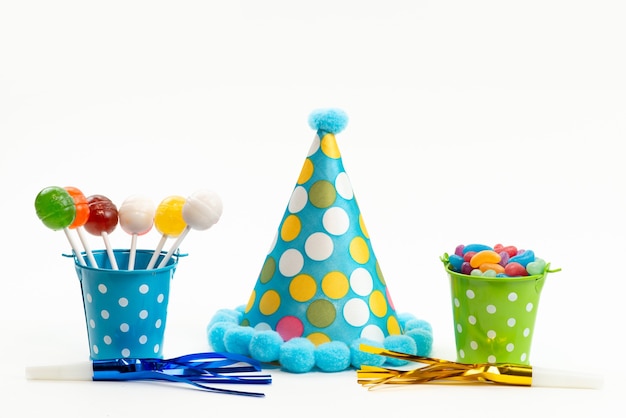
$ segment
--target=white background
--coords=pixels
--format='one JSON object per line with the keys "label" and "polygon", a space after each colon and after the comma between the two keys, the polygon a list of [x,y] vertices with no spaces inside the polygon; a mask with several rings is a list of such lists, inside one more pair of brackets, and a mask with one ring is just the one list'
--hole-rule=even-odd
{"label": "white background", "polygon": [[[501,415],[619,416],[624,412],[624,253],[626,198],[623,142],[626,134],[626,6],[621,1],[279,1],[8,1],[0,3],[0,180],[3,192],[2,265],[0,300],[1,416],[30,416],[58,413],[68,417],[201,416],[218,413],[283,416],[301,413],[360,416],[404,413],[470,416]],[[157,202],[169,195],[185,196],[203,187],[217,190],[224,202],[224,215],[210,231],[189,233],[180,250],[190,255],[181,260],[172,285],[164,355],[170,357],[209,349],[204,328],[216,310],[246,304],[315,133],[306,125],[309,112],[320,107],[340,107],[349,114],[349,125],[336,139],[397,310],[428,320],[434,328],[433,356],[455,359],[449,285],[438,257],[461,243],[503,243],[531,249],[563,271],[550,275],[541,297],[531,358],[535,366],[602,373],[606,384],[599,390],[433,385],[393,387],[371,392],[357,384],[355,372],[292,374],[272,370],[274,381],[262,399],[215,395],[167,384],[26,381],[24,366],[87,360],[88,348],[79,287],[64,233],[46,229],[34,213],[34,196],[47,185],[76,186],[86,194],[104,194],[118,204],[133,193],[147,194]],[[119,228],[110,235],[114,248],[128,248],[131,238]],[[139,240],[139,247],[154,248],[160,235],[154,230]],[[92,236],[92,248],[104,248],[101,239]]]}

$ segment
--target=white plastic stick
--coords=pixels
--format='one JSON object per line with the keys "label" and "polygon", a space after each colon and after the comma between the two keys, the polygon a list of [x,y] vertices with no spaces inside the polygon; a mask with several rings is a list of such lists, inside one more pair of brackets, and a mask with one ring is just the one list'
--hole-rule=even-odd
{"label": "white plastic stick", "polygon": [[111,264],[112,269],[117,270],[119,269],[113,252],[108,238],[108,233],[104,231],[101,234],[101,235],[104,241],[106,250]]}
{"label": "white plastic stick", "polygon": [[73,364],[54,366],[36,366],[26,367],[25,371],[25,375],[28,380],[93,380],[93,365],[88,362],[82,362]]}
{"label": "white plastic stick", "polygon": [[599,389],[603,384],[603,377],[599,375],[587,373],[570,371],[566,371],[549,369],[533,366],[532,369],[532,381],[531,386],[536,387],[576,388],[587,389]]}
{"label": "white plastic stick", "polygon": [[131,245],[130,249],[128,265],[127,269],[130,270],[134,270],[136,252],[137,234],[132,234],[131,239]]}
{"label": "white plastic stick", "polygon": [[74,240],[71,236],[68,228],[63,228],[63,229],[68,240],[75,254],[81,265],[86,266],[85,260],[84,259],[79,249],[78,249]]}
{"label": "white plastic stick", "polygon": [[191,229],[191,228],[188,224],[183,231],[179,236],[165,256],[163,258],[158,266],[158,268],[160,268],[164,267],[173,254],[179,247],[181,243]]}
{"label": "white plastic stick", "polygon": [[89,246],[88,242],[83,231],[83,227],[77,227],[76,230],[80,240],[87,255],[87,257],[93,268],[98,268],[98,265]]}
{"label": "white plastic stick", "polygon": [[146,268],[148,270],[153,268],[164,245],[168,238],[168,236],[164,234],[161,238],[153,254],[149,263]]}

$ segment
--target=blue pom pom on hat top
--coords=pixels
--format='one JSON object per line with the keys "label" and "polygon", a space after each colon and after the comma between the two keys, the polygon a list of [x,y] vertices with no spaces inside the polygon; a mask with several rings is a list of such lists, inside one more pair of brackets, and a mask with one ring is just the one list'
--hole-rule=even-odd
{"label": "blue pom pom on hat top", "polygon": [[310,115],[308,120],[309,126],[313,129],[335,134],[341,132],[346,126],[348,122],[348,116],[343,110],[334,108],[330,108],[326,109],[320,109],[313,111]]}

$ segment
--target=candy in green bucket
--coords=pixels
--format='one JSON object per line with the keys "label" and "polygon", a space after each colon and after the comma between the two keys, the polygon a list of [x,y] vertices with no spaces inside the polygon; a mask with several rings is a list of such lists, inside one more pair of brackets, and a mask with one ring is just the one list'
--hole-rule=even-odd
{"label": "candy in green bucket", "polygon": [[561,270],[551,270],[548,262],[540,274],[516,277],[490,277],[462,274],[451,269],[448,253],[440,257],[450,280],[452,308],[457,356],[458,363],[506,363],[529,364],[532,340],[541,292],[548,274]]}

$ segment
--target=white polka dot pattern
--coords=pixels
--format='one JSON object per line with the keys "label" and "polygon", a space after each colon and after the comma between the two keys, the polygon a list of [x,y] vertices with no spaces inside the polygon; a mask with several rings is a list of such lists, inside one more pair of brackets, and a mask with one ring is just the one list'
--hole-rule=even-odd
{"label": "white polka dot pattern", "polygon": [[[76,265],[81,284],[88,334],[91,360],[99,360],[132,357],[161,357],[170,283],[178,259],[174,256],[172,264],[160,269],[147,270],[137,269],[132,271],[124,270],[95,269]],[[151,257],[151,251],[145,254],[138,252],[136,256],[137,265],[141,265],[144,257],[146,265]],[[122,258],[118,258],[118,265],[126,265],[127,261]],[[93,257],[108,257],[96,250]],[[116,257],[121,257],[120,250],[115,250]]]}
{"label": "white polka dot pattern", "polygon": [[307,337],[316,345],[330,341],[342,341],[348,344],[360,337],[382,342],[386,336],[402,333],[385,281],[376,258],[348,176],[344,169],[340,153],[334,135],[320,131],[314,139],[256,284],[240,325],[261,326],[275,330],[286,340],[295,337]]}
{"label": "white polka dot pattern", "polygon": [[458,360],[467,363],[509,363],[528,364],[533,332],[541,290],[545,281],[545,275],[537,279],[515,278],[488,278],[458,274],[447,270],[450,278],[452,308]]}

